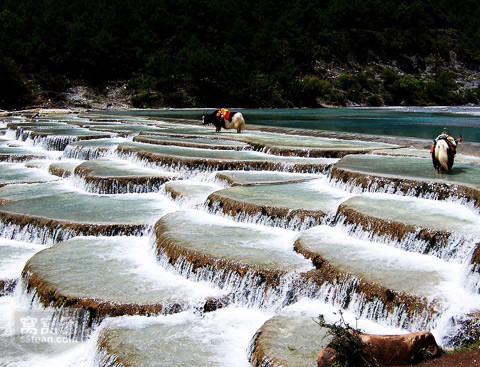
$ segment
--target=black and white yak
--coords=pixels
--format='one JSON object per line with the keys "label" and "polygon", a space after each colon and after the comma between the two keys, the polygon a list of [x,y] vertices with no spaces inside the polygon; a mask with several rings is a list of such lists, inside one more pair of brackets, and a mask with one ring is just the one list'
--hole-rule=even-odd
{"label": "black and white yak", "polygon": [[216,128],[216,132],[220,132],[221,128],[228,129],[236,129],[237,133],[241,133],[245,128],[245,121],[242,114],[239,112],[228,111],[228,110],[224,113],[222,113],[222,110],[217,110],[210,113],[204,113],[202,117],[203,121],[203,125],[213,124]]}
{"label": "black and white yak", "polygon": [[452,168],[456,152],[456,143],[462,141],[462,137],[461,136],[456,140],[451,137],[447,135],[440,135],[434,142],[431,148],[431,152],[433,165],[437,172],[440,173],[449,172]]}

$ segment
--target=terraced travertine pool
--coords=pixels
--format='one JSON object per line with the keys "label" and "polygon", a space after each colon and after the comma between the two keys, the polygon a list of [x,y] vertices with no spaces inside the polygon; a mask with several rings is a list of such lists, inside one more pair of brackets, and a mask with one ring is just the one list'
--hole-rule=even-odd
{"label": "terraced travertine pool", "polygon": [[428,329],[442,346],[457,346],[480,336],[480,163],[480,149],[470,143],[469,150],[477,155],[461,154],[450,175],[436,175],[420,139],[395,144],[388,138],[344,139],[339,135],[271,129],[267,132],[249,126],[243,135],[225,131],[218,134],[198,122],[131,115],[113,115],[98,111],[80,114],[6,117],[0,127],[0,261],[0,366],[146,366],[155,365],[250,366],[315,366],[317,356],[328,341],[327,332],[312,320],[321,313],[329,323],[339,322],[339,310],[350,324],[370,333],[395,334]]}

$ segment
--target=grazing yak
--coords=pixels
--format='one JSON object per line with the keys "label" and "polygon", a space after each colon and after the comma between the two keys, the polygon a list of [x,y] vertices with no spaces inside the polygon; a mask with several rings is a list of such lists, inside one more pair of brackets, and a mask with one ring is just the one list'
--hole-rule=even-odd
{"label": "grazing yak", "polygon": [[216,132],[220,132],[221,128],[228,129],[236,129],[238,134],[245,129],[245,121],[242,114],[239,112],[235,112],[227,110],[222,108],[211,113],[204,113],[202,118],[203,120],[203,125],[213,124],[216,128]]}
{"label": "grazing yak", "polygon": [[448,129],[444,128],[439,136],[435,139],[433,144],[431,148],[431,152],[433,165],[437,172],[440,173],[449,172],[452,168],[456,152],[457,142],[462,142],[462,135],[457,139],[455,139],[448,134]]}

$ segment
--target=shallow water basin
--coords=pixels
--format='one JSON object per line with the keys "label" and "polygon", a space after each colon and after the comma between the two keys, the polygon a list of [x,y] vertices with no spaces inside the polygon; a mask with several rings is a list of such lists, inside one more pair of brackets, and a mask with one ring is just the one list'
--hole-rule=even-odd
{"label": "shallow water basin", "polygon": [[429,256],[410,253],[384,245],[356,239],[347,235],[336,228],[322,225],[303,232],[299,237],[296,244],[301,252],[306,251],[318,255],[325,260],[338,271],[348,273],[372,283],[397,291],[412,295],[431,298],[441,294],[445,297],[450,296],[449,291],[452,287],[460,287],[454,282],[458,281],[461,268],[460,264],[452,264]]}
{"label": "shallow water basin", "polygon": [[480,165],[469,163],[456,162],[453,167],[450,173],[442,174],[437,174],[433,167],[431,159],[413,157],[370,155],[350,155],[341,159],[336,165],[338,168],[351,171],[397,178],[405,178],[452,183],[464,184],[478,188],[480,188]]}
{"label": "shallow water basin", "polygon": [[225,180],[232,185],[251,185],[270,184],[294,182],[299,182],[311,180],[318,178],[318,175],[283,172],[267,171],[221,171],[216,174],[217,179]]}
{"label": "shallow water basin", "polygon": [[144,238],[126,236],[114,237],[79,237],[57,244],[34,255],[28,262],[26,266],[28,270],[62,295],[82,299],[90,299],[99,302],[109,302],[119,305],[163,304],[168,305],[178,302],[182,304],[190,303],[194,304],[209,296],[214,296],[222,294],[218,289],[197,284],[179,276],[168,272],[156,263],[155,258],[151,253],[148,238]]}
{"label": "shallow water basin", "polygon": [[25,165],[18,163],[4,163],[0,162],[0,187],[4,186],[8,184],[19,183],[29,183],[40,182],[53,181],[58,179],[58,178],[49,174],[45,171],[40,169],[30,168],[25,167]]}
{"label": "shallow water basin", "polygon": [[164,216],[154,227],[162,229],[157,232],[157,246],[166,240],[184,249],[227,261],[283,271],[297,271],[311,268],[311,262],[296,254],[293,250],[293,239],[296,232],[274,228],[236,223],[232,221],[193,210],[177,212]]}
{"label": "shallow water basin", "polygon": [[86,194],[79,192],[68,192],[53,195],[19,200],[6,203],[0,206],[0,213],[7,215],[26,216],[71,223],[86,224],[94,224],[145,225],[152,224],[168,211],[172,210],[176,207],[166,198],[159,195],[149,194],[103,195]]}

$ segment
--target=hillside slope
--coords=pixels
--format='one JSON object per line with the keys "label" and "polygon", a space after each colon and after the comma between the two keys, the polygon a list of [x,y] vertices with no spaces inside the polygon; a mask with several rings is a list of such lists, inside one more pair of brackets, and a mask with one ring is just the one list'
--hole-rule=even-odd
{"label": "hillside slope", "polygon": [[71,103],[67,96],[86,88],[94,101],[108,105],[112,90],[124,90],[112,96],[123,105],[139,107],[193,107],[197,106],[294,107],[332,105],[441,105],[479,103],[480,39],[480,3],[470,0],[391,1],[367,0],[292,1],[252,0],[225,1],[207,0],[194,1],[76,0],[0,0],[0,110],[38,104],[63,105]]}

